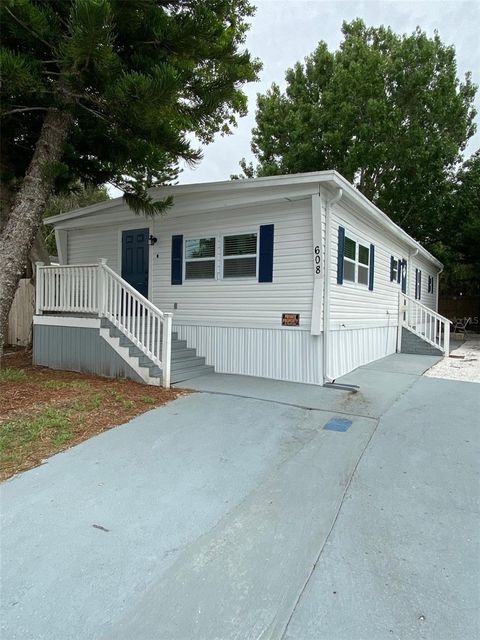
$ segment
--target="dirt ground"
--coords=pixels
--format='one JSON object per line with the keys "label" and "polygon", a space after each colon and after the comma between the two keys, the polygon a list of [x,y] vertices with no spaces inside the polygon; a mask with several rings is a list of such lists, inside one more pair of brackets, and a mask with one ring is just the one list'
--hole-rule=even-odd
{"label": "dirt ground", "polygon": [[452,351],[449,358],[444,358],[431,368],[424,375],[428,377],[440,378],[480,383],[480,337],[473,339],[469,339],[460,346]]}
{"label": "dirt ground", "polygon": [[30,351],[6,348],[0,371],[0,481],[17,473],[41,464],[49,456],[111,428],[124,423],[136,416],[154,407],[163,405],[186,392],[173,389],[167,390],[160,387],[147,386],[123,379],[109,379],[72,372],[59,371],[33,366]]}

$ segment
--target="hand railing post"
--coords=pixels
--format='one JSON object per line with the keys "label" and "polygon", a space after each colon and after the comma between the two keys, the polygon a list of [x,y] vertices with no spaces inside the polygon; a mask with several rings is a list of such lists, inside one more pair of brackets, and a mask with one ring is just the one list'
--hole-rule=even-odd
{"label": "hand railing post", "polygon": [[36,314],[39,315],[43,314],[43,310],[44,278],[44,270],[41,268],[44,266],[44,262],[39,261],[35,263],[36,267],[35,275],[36,281],[36,294],[35,298],[36,308]]}
{"label": "hand railing post", "polygon": [[166,388],[170,388],[171,353],[171,343],[172,321],[173,313],[164,313],[163,324],[162,354],[162,370],[163,386]]}
{"label": "hand railing post", "polygon": [[444,325],[444,355],[445,357],[449,357],[450,347],[450,322],[445,320]]}
{"label": "hand railing post", "polygon": [[97,275],[97,312],[99,317],[103,317],[105,313],[105,272],[103,266],[107,263],[106,259],[101,258],[98,262]]}

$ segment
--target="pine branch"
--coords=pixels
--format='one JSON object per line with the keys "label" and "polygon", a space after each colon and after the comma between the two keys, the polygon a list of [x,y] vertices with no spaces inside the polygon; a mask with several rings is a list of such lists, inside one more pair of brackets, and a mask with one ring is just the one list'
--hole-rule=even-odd
{"label": "pine branch", "polygon": [[41,41],[44,45],[45,44],[48,48],[53,49],[52,45],[44,40],[40,35],[36,33],[32,30],[21,20],[13,13],[11,12],[9,8],[5,7],[6,12],[22,27],[34,37]]}
{"label": "pine branch", "polygon": [[3,117],[16,113],[34,111],[46,111],[49,109],[46,107],[22,107],[20,108],[16,108],[9,111],[0,113],[0,117]]}

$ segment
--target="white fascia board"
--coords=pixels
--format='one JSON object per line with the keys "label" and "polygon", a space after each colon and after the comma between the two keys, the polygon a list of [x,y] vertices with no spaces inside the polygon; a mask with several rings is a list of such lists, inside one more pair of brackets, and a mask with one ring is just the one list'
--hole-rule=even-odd
{"label": "white fascia board", "polygon": [[[273,187],[313,183],[334,178],[334,170],[308,173],[266,177],[241,180],[232,180],[204,183],[192,183],[192,184],[155,187],[148,190],[149,195],[156,201],[160,200],[170,195],[175,196],[213,192],[217,193],[226,192],[231,192],[254,189],[258,187]],[[74,210],[48,218],[48,224],[54,224],[74,218],[86,216],[102,211],[106,211],[118,206],[125,206],[122,196],[114,199],[79,209]]]}
{"label": "white fascia board", "polygon": [[[232,211],[244,209],[253,206],[260,207],[285,201],[310,200],[313,195],[318,194],[318,184],[302,185],[290,188],[286,191],[268,189],[265,193],[249,192],[238,197],[238,194],[229,194],[224,197],[209,198],[201,200],[193,198],[183,199],[176,199],[175,203],[172,208],[167,211],[165,215],[170,218],[177,218],[194,214],[199,215],[203,213],[212,213],[220,211]],[[55,224],[55,229],[77,229],[96,226],[106,226],[112,224],[119,224],[142,220],[147,224],[151,223],[152,218],[146,218],[123,209],[113,219],[111,213],[100,211],[94,216],[72,218]],[[162,216],[158,216],[157,220],[162,221]],[[232,195],[237,195],[236,199]]]}
{"label": "white fascia board", "polygon": [[[225,192],[235,193],[260,188],[273,188],[313,184],[330,183],[343,189],[354,201],[360,207],[383,227],[391,231],[395,237],[400,239],[409,246],[416,249],[439,269],[443,269],[443,264],[435,258],[421,245],[398,226],[383,212],[371,202],[340,174],[335,170],[248,179],[157,187],[148,190],[154,200],[159,200],[170,195],[184,196],[209,193],[213,195]],[[118,207],[126,207],[123,198],[119,197],[106,202],[75,210],[49,218],[47,223],[56,225],[63,222],[84,217],[88,218],[92,215],[104,212],[111,213],[111,209]],[[225,200],[218,208],[232,206],[232,202]],[[189,209],[180,205],[178,210]],[[195,211],[202,211],[197,207]],[[252,201],[257,200],[253,196]],[[280,197],[285,197],[284,193]]]}

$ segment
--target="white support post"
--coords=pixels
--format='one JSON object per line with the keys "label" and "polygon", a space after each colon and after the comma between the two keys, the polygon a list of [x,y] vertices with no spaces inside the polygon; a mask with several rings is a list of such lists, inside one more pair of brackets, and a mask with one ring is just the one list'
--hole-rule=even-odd
{"label": "white support post", "polygon": [[322,331],[322,309],[323,287],[324,276],[323,271],[324,265],[323,254],[324,250],[322,236],[322,202],[320,193],[312,195],[312,204],[311,202],[312,216],[312,224],[313,236],[312,257],[313,289],[311,319],[311,335],[320,335]]}
{"label": "white support post", "polygon": [[445,320],[444,325],[444,355],[445,357],[449,357],[450,347],[450,322]]}
{"label": "white support post", "polygon": [[36,294],[35,298],[36,306],[36,314],[39,315],[43,314],[43,308],[44,304],[43,300],[44,288],[44,271],[42,268],[45,264],[41,261],[35,262],[36,268],[35,276],[36,280]]}
{"label": "white support post", "polygon": [[163,322],[162,361],[162,369],[163,386],[166,388],[170,388],[171,353],[171,341],[172,323],[173,313],[164,313]]}
{"label": "white support post", "polygon": [[97,281],[97,312],[99,317],[103,317],[105,311],[104,290],[104,284],[105,280],[103,268],[107,261],[107,260],[102,258],[98,260]]}

